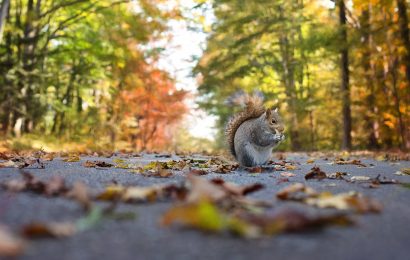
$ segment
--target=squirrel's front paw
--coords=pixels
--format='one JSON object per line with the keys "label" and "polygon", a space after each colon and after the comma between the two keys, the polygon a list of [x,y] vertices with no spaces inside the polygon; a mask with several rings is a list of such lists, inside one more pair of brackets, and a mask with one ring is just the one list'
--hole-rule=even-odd
{"label": "squirrel's front paw", "polygon": [[275,134],[274,136],[274,140],[277,142],[283,141],[285,138],[284,134]]}

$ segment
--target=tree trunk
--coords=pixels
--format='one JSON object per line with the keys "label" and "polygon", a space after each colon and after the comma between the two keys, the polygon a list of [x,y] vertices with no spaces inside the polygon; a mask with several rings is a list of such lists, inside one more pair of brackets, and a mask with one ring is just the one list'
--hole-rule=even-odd
{"label": "tree trunk", "polygon": [[340,32],[340,38],[342,46],[340,51],[341,59],[341,81],[342,103],[343,129],[342,150],[351,150],[352,146],[351,133],[352,126],[351,111],[350,105],[351,105],[350,97],[349,80],[349,72],[348,43],[347,39],[346,16],[346,8],[344,0],[338,0],[339,14],[339,20],[341,29]]}
{"label": "tree trunk", "polygon": [[402,114],[400,110],[400,98],[398,93],[397,84],[397,71],[399,63],[397,58],[396,56],[392,62],[391,62],[390,66],[391,68],[392,82],[394,102],[394,108],[398,118],[399,124],[398,128],[399,134],[401,138],[400,144],[400,148],[405,151],[406,139],[406,132]]}
{"label": "tree trunk", "polygon": [[405,66],[406,77],[407,81],[407,95],[408,100],[406,101],[410,102],[410,38],[408,25],[407,6],[406,1],[404,0],[397,0],[398,13],[399,17],[399,23],[401,39],[404,45],[406,52],[405,56],[403,58],[403,62]]}
{"label": "tree trunk", "polygon": [[369,3],[369,8],[364,10],[361,15],[361,19],[363,42],[363,46],[364,50],[363,55],[362,62],[364,70],[364,76],[367,87],[368,93],[366,100],[366,104],[367,110],[365,117],[366,124],[365,125],[366,131],[368,132],[368,136],[367,147],[370,149],[375,149],[379,148],[378,142],[376,137],[377,125],[375,121],[376,119],[375,115],[376,113],[375,100],[376,102],[375,94],[375,90],[373,73],[373,67],[371,63],[372,48],[371,35],[370,7]]}
{"label": "tree trunk", "polygon": [[[299,127],[297,105],[298,98],[296,94],[295,79],[294,51],[293,46],[292,47],[293,42],[289,42],[289,33],[285,27],[280,38],[280,48],[282,61],[282,65],[283,71],[282,80],[285,86],[285,93],[287,97],[287,102],[289,106],[290,118],[290,124],[289,131],[291,146],[292,150],[296,151],[301,149],[301,145],[299,139]],[[283,16],[284,11],[282,6],[281,9],[281,18],[285,18]]]}
{"label": "tree trunk", "polygon": [[0,7],[0,43],[2,42],[2,38],[5,25],[7,13],[8,13],[9,3],[10,5],[10,0],[3,0]]}

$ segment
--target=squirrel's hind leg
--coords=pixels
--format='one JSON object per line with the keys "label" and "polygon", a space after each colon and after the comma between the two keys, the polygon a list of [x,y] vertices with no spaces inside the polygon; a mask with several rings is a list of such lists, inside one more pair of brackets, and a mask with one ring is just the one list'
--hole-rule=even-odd
{"label": "squirrel's hind leg", "polygon": [[248,167],[253,167],[257,165],[258,164],[256,159],[255,157],[257,153],[258,153],[250,143],[245,143],[239,150],[239,151],[237,154],[237,158],[240,164],[240,165]]}

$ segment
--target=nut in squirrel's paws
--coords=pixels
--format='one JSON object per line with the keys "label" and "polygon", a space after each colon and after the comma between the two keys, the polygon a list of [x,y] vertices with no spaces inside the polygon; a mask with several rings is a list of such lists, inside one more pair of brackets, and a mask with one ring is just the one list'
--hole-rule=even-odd
{"label": "nut in squirrel's paws", "polygon": [[284,140],[285,139],[285,135],[283,134],[275,134],[274,138],[276,142],[279,142]]}

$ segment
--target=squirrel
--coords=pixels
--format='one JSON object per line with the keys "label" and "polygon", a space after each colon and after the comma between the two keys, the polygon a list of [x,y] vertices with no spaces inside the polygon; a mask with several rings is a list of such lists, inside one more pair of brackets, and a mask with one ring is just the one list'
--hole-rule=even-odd
{"label": "squirrel", "polygon": [[284,140],[284,125],[277,108],[273,109],[264,107],[262,98],[256,95],[251,96],[246,94],[242,101],[245,105],[244,110],[234,115],[232,119],[228,122],[225,132],[230,152],[235,158],[241,166],[252,167],[265,164],[270,158],[272,154],[272,149]]}

